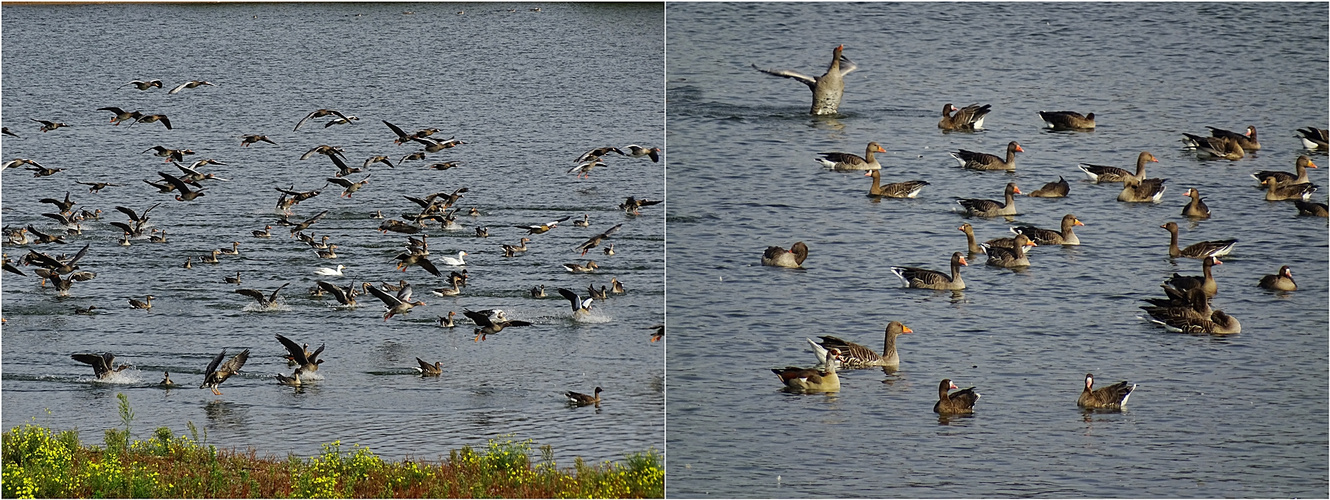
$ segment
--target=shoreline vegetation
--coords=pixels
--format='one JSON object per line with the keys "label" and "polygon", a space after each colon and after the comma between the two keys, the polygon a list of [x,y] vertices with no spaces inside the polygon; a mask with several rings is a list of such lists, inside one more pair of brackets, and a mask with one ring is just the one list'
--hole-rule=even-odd
{"label": "shoreline vegetation", "polygon": [[255,451],[220,450],[207,442],[206,429],[201,442],[196,427],[189,421],[189,435],[174,436],[168,427],[157,428],[150,440],[130,440],[130,426],[134,415],[122,393],[119,413],[126,427],[105,430],[104,448],[81,443],[76,430],[57,431],[31,423],[3,431],[3,498],[291,498],[663,498],[664,474],[661,455],[655,449],[629,455],[623,462],[587,465],[578,457],[572,468],[557,468],[550,445],[539,447],[539,461],[532,461],[531,440],[491,439],[482,450],[464,446],[441,461],[406,459],[398,461],[383,460],[365,447],[354,445],[350,451],[342,451],[340,440],[324,444],[322,454],[304,459],[291,454],[285,459],[257,456]]}

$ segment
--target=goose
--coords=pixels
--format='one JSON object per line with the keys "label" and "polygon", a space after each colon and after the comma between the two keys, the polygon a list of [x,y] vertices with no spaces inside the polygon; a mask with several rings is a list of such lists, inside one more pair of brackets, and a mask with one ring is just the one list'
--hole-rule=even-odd
{"label": "goose", "polygon": [[820,77],[812,77],[788,70],[768,70],[752,65],[754,69],[770,75],[794,79],[807,85],[814,95],[809,113],[815,115],[833,115],[837,113],[844,91],[844,76],[857,69],[856,65],[843,55],[843,44],[836,47],[833,51],[833,58],[826,72]]}
{"label": "goose", "polygon": [[231,255],[239,255],[238,248],[239,242],[233,242],[233,246],[231,250],[224,249],[218,249],[220,254]]}
{"label": "goose", "polygon": [[1305,149],[1316,151],[1324,151],[1330,148],[1330,130],[1313,127],[1308,127],[1304,129],[1298,129],[1298,137],[1301,141]]}
{"label": "goose", "polygon": [[983,247],[988,258],[987,257],[986,265],[1008,268],[1017,268],[1031,266],[1024,249],[1028,246],[1039,246],[1033,242],[1024,234],[1018,234],[1014,239],[1014,246],[1010,248],[991,246],[986,244]]}
{"label": "goose", "polygon": [[562,265],[568,272],[577,273],[590,273],[599,268],[598,264],[593,261],[588,261],[585,266],[574,263],[567,263]]}
{"label": "goose", "polygon": [[968,265],[966,259],[958,252],[954,252],[950,260],[951,270],[950,275],[937,271],[919,268],[894,266],[890,267],[890,271],[901,279],[907,288],[915,288],[941,290],[960,290],[965,288],[965,284],[961,277],[959,267]]}
{"label": "goose", "polygon": [[516,227],[528,230],[527,235],[537,234],[542,234],[558,226],[558,224],[571,218],[573,216],[568,216],[563,218],[552,221],[542,224],[518,226],[513,226]]}
{"label": "goose", "polygon": [[277,144],[265,135],[259,135],[255,134],[253,135],[242,135],[242,147],[247,147],[252,144],[259,142],[266,142],[275,145]]}
{"label": "goose", "polygon": [[[942,110],[942,118],[938,124],[938,128],[947,131],[970,131],[982,129],[985,116],[991,111],[991,105],[987,104],[982,106],[974,104],[958,109],[954,107],[952,103],[946,103]],[[951,111],[955,111],[954,116]]]}
{"label": "goose", "polygon": [[613,243],[607,247],[603,248],[603,253],[607,256],[612,256],[616,254],[616,253],[614,249],[614,245]]}
{"label": "goose", "polygon": [[199,388],[210,388],[215,395],[221,395],[218,386],[231,376],[238,372],[247,360],[250,350],[246,349],[232,357],[224,363],[222,362],[227,350],[223,349],[208,365],[205,372],[205,378]]}
{"label": "goose", "polygon": [[350,286],[342,288],[332,283],[320,280],[316,280],[317,289],[330,293],[342,306],[353,306],[357,305],[355,294],[354,286]]}
{"label": "goose", "polygon": [[135,119],[134,123],[149,123],[160,122],[169,130],[173,129],[171,124],[167,115],[163,114],[148,114],[146,115],[142,115]]}
{"label": "goose", "polygon": [[1277,180],[1273,177],[1267,177],[1260,183],[1267,187],[1264,199],[1268,201],[1280,201],[1295,200],[1308,201],[1313,193],[1319,189],[1317,185],[1309,183],[1289,184],[1279,184]]}
{"label": "goose", "polygon": [[276,289],[267,295],[258,290],[252,289],[236,289],[235,293],[247,296],[256,300],[261,308],[267,309],[277,304],[278,293],[291,283],[287,282]]}
{"label": "goose", "polygon": [[569,399],[569,403],[580,407],[581,406],[594,405],[599,406],[601,399],[600,395],[603,390],[600,386],[594,389],[594,396],[570,391],[566,392],[565,395]]}
{"label": "goose", "polygon": [[195,80],[193,81],[188,81],[177,86],[168,91],[168,94],[176,94],[185,89],[192,89],[202,85],[211,86],[215,85],[207,81]]}
{"label": "goose", "polygon": [[48,203],[54,205],[54,207],[59,209],[59,213],[63,214],[67,214],[72,211],[72,207],[79,204],[71,199],[69,190],[67,191],[64,197],[63,201],[55,198],[43,198],[39,200],[39,203]]}
{"label": "goose", "polygon": [[192,155],[196,153],[191,149],[179,150],[169,149],[159,145],[147,149],[143,151],[145,153],[149,151],[155,151],[154,155],[160,157],[166,158],[165,162],[175,161],[180,162],[184,161],[184,155]]}
{"label": "goose", "polygon": [[177,385],[174,381],[171,380],[169,376],[169,372],[164,372],[164,377],[162,381],[160,381],[158,385],[162,387],[173,387]]}
{"label": "goose", "polygon": [[0,127],[0,133],[11,136],[16,137],[20,137],[15,133],[11,131],[8,127]]}
{"label": "goose", "polygon": [[584,256],[590,249],[599,245],[603,240],[608,238],[620,229],[623,224],[620,223],[595,236],[590,238],[578,246],[577,249],[582,251],[581,255]]}
{"label": "goose", "polygon": [[405,272],[406,269],[412,265],[417,265],[434,276],[440,276],[440,272],[434,264],[423,254],[403,252],[398,254],[395,258],[399,261],[396,267],[399,271]]}
{"label": "goose", "polygon": [[543,298],[547,296],[545,290],[545,288],[543,284],[534,287],[530,290],[530,294],[532,298]]}
{"label": "goose", "polygon": [[915,198],[924,187],[930,185],[927,181],[919,180],[915,180],[888,184],[884,186],[880,185],[881,177],[880,170],[872,170],[864,174],[873,178],[873,183],[868,193],[868,197],[909,198]]}
{"label": "goose", "polygon": [[612,146],[605,146],[590,150],[582,154],[573,161],[573,163],[581,163],[598,159],[611,152],[618,154],[622,156],[625,155],[619,148]]}
{"label": "goose", "polygon": [[149,241],[155,243],[167,243],[166,230],[157,229],[153,228],[149,237]]}
{"label": "goose", "polygon": [[1074,214],[1066,214],[1061,220],[1060,231],[1039,228],[1031,226],[1017,226],[1010,229],[1013,233],[1026,235],[1032,242],[1042,245],[1080,245],[1080,241],[1074,233],[1074,226],[1085,226]]}
{"label": "goose", "polygon": [[461,291],[459,284],[459,280],[456,276],[452,276],[450,279],[451,288],[438,288],[431,290],[431,293],[443,297],[455,296],[460,295]]}
{"label": "goose", "polygon": [[328,268],[320,268],[315,271],[315,275],[326,276],[344,276],[343,269],[345,269],[344,265],[338,264],[336,269]]}
{"label": "goose", "polygon": [[976,243],[976,241],[972,225],[967,222],[958,227],[958,229],[966,234],[967,240],[967,251],[971,256],[984,253],[982,247]]}
{"label": "goose", "polygon": [[98,308],[94,305],[90,305],[86,308],[76,307],[75,306],[74,313],[80,315],[87,315],[89,316],[97,314],[94,311]]}
{"label": "goose", "polygon": [[185,181],[168,173],[159,171],[158,174],[168,183],[176,189],[180,194],[174,197],[178,201],[192,201],[198,197],[207,194],[201,189],[195,190],[191,190]]}
{"label": "goose", "polygon": [[649,206],[662,203],[665,200],[659,200],[639,199],[632,196],[628,196],[625,201],[617,207],[633,215],[640,215],[640,207]]}
{"label": "goose", "polygon": [[324,360],[318,358],[326,346],[322,345],[311,353],[305,350],[308,344],[303,347],[286,337],[280,334],[275,334],[275,338],[286,348],[289,354],[289,359],[293,360],[298,367],[296,371],[311,372],[317,371]]}
{"label": "goose", "polygon": [[1090,180],[1097,183],[1122,182],[1129,178],[1141,179],[1145,179],[1145,164],[1149,162],[1158,162],[1157,158],[1148,152],[1142,151],[1138,156],[1135,175],[1121,168],[1109,166],[1086,164],[1078,164],[1078,168],[1088,175]]}
{"label": "goose", "polygon": [[769,246],[764,252],[760,263],[765,266],[769,266],[791,268],[802,268],[802,264],[808,256],[809,249],[801,240],[792,245],[788,251],[783,248],[778,246]]}
{"label": "goose", "polygon": [[1198,288],[1194,288],[1185,292],[1181,292],[1166,285],[1160,285],[1168,297],[1164,299],[1154,298],[1142,299],[1151,304],[1147,306],[1139,306],[1152,318],[1159,321],[1166,321],[1192,319],[1201,320],[1208,319],[1212,314],[1213,310],[1205,293]]}
{"label": "goose", "polygon": [[589,178],[589,173],[596,167],[601,166],[605,166],[606,164],[597,158],[593,160],[581,163],[568,170],[567,173],[572,173],[576,172],[577,174],[576,178]]}
{"label": "goose", "polygon": [[868,347],[852,342],[846,341],[834,336],[819,336],[823,341],[819,344],[810,339],[806,339],[814,351],[815,355],[821,364],[827,363],[829,351],[836,348],[841,354],[838,368],[849,369],[868,368],[876,366],[891,367],[899,366],[900,361],[896,346],[897,335],[913,333],[912,329],[896,321],[890,321],[885,329],[883,352],[879,354]]}
{"label": "goose", "polygon": [[153,79],[155,80],[143,81],[136,80],[120,87],[133,86],[140,90],[147,90],[154,87],[158,88],[162,88],[163,84],[161,80]]}
{"label": "goose", "polygon": [[1213,277],[1212,270],[1212,265],[1221,265],[1224,263],[1214,256],[1207,256],[1202,261],[1203,276],[1183,276],[1174,272],[1172,277],[1164,281],[1165,284],[1181,292],[1187,292],[1192,289],[1200,289],[1207,299],[1213,297],[1217,294],[1217,283]]}
{"label": "goose", "polygon": [[590,308],[594,299],[589,297],[585,299],[582,298],[572,291],[564,288],[559,288],[558,293],[570,302],[574,317],[585,314],[590,312]]}
{"label": "goose", "polygon": [[1280,171],[1259,171],[1250,175],[1264,186],[1264,180],[1269,177],[1275,177],[1277,184],[1298,184],[1311,182],[1305,169],[1310,168],[1319,168],[1306,155],[1300,155],[1295,162],[1295,173],[1291,173]]}
{"label": "goose", "polygon": [[215,249],[208,254],[199,257],[199,262],[205,263],[216,264],[220,262],[217,256],[221,254],[221,249]]}
{"label": "goose", "polygon": [[532,323],[520,320],[509,320],[503,317],[502,312],[498,311],[495,318],[491,318],[485,311],[472,311],[464,309],[463,314],[472,320],[477,326],[474,331],[477,340],[485,340],[486,336],[490,334],[497,334],[507,327],[512,327],[531,326]]}
{"label": "goose", "polygon": [[119,187],[124,185],[107,182],[86,182],[78,181],[77,184],[86,185],[90,187],[88,192],[96,194],[107,187]]}
{"label": "goose", "polygon": [[1186,318],[1162,320],[1152,319],[1151,322],[1164,326],[1166,330],[1175,332],[1188,333],[1227,334],[1236,334],[1241,333],[1241,326],[1239,321],[1234,317],[1225,313],[1221,310],[1214,310],[1209,319]]}
{"label": "goose", "polygon": [[270,238],[272,226],[270,225],[265,225],[265,228],[262,230],[256,230],[252,231],[253,237],[258,238]]}
{"label": "goose", "polygon": [[1014,203],[1014,194],[1022,194],[1015,183],[1008,183],[1004,190],[1004,202],[984,199],[960,199],[956,202],[962,206],[966,215],[986,217],[1018,215]]}
{"label": "goose", "polygon": [[950,153],[959,163],[961,167],[978,170],[999,170],[1014,171],[1016,167],[1015,152],[1024,152],[1023,148],[1016,141],[1012,141],[1007,145],[1005,160],[995,155],[971,151],[962,149],[955,153]]}
{"label": "goose", "polygon": [[1233,141],[1244,150],[1249,151],[1255,151],[1262,148],[1257,137],[1257,132],[1255,126],[1248,126],[1245,133],[1240,134],[1235,132],[1208,126],[1206,128],[1210,130],[1212,137],[1227,139]]}
{"label": "goose", "polygon": [[1298,215],[1303,215],[1323,217],[1330,217],[1330,207],[1327,207],[1327,204],[1321,203],[1309,202],[1295,199],[1293,201],[1299,212]]}
{"label": "goose", "polygon": [[458,267],[465,266],[466,264],[464,257],[470,254],[464,251],[459,251],[457,257],[455,258],[447,256],[440,256],[439,258],[442,263],[449,266]]}
{"label": "goose", "polygon": [[442,328],[455,328],[456,326],[454,319],[455,315],[456,315],[455,311],[449,311],[449,313],[446,317],[444,316],[439,316],[438,319],[439,326]]}
{"label": "goose", "polygon": [[646,329],[653,330],[653,332],[650,338],[650,342],[654,343],[663,339],[665,335],[665,324],[658,324]]}
{"label": "goose", "polygon": [[230,284],[240,284],[242,280],[241,279],[241,272],[236,270],[236,275],[233,277],[225,277],[223,282]]}
{"label": "goose", "polygon": [[626,292],[623,286],[622,282],[618,281],[616,277],[612,277],[611,283],[611,287],[610,292],[616,294],[622,294]]}
{"label": "goose", "polygon": [[1196,219],[1206,219],[1211,217],[1209,208],[1203,201],[1199,192],[1196,188],[1190,188],[1183,194],[1191,199],[1184,207],[1181,214],[1185,217]]}
{"label": "goose", "polygon": [[1127,380],[1118,383],[1097,389],[1092,389],[1094,379],[1092,374],[1086,373],[1084,387],[1077,401],[1078,407],[1100,409],[1121,409],[1127,402],[1130,395],[1138,385],[1132,384],[1129,388]]}
{"label": "goose", "polygon": [[1039,116],[1044,122],[1047,127],[1056,130],[1093,130],[1095,127],[1095,117],[1094,113],[1090,113],[1083,115],[1077,112],[1071,111],[1038,111]]}
{"label": "goose", "polygon": [[442,373],[442,361],[437,361],[432,364],[428,363],[419,357],[415,357],[419,365],[416,369],[422,377],[431,376],[440,376]]}
{"label": "goose", "polygon": [[825,370],[807,369],[795,367],[787,367],[783,369],[771,369],[788,389],[796,389],[805,391],[826,392],[835,392],[840,390],[840,381],[836,371],[841,359],[841,352],[837,349],[829,349],[828,354],[830,361],[825,364]]}
{"label": "goose", "polygon": [[1224,159],[1235,161],[1245,157],[1245,151],[1237,141],[1230,138],[1193,136],[1188,134],[1183,134],[1188,136],[1188,144],[1195,144],[1195,148],[1198,158],[1205,159]]}
{"label": "goose", "polygon": [[385,313],[383,319],[385,321],[395,315],[409,313],[414,306],[421,306],[426,304],[422,301],[411,301],[411,289],[410,285],[404,285],[402,289],[396,297],[367,283],[363,283],[362,287],[380,300],[385,304]]}
{"label": "goose", "polygon": [[1178,241],[1178,225],[1171,221],[1159,226],[1170,232],[1169,256],[1173,258],[1182,257],[1200,259],[1210,256],[1221,257],[1229,255],[1238,239],[1203,241],[1193,244],[1179,250]]}
{"label": "goose", "polygon": [[827,168],[838,171],[871,170],[880,170],[881,165],[873,154],[879,152],[887,152],[876,142],[869,142],[863,157],[854,154],[841,152],[828,152],[818,153],[822,156],[816,160]]}
{"label": "goose", "polygon": [[302,380],[303,370],[300,368],[296,368],[290,377],[279,373],[275,375],[275,379],[278,380],[279,384],[284,385],[299,387],[302,385]]}
{"label": "goose", "polygon": [[1070,186],[1061,175],[1058,181],[1046,183],[1043,187],[1028,194],[1029,197],[1062,198],[1068,195]]}
{"label": "goose", "polygon": [[129,302],[131,309],[139,309],[148,310],[152,308],[152,300],[156,298],[151,295],[146,295],[144,301],[139,301],[135,299],[129,299]]}
{"label": "goose", "polygon": [[1283,291],[1293,291],[1297,290],[1297,286],[1291,275],[1291,270],[1289,266],[1285,265],[1280,268],[1277,274],[1273,275],[1266,275],[1261,278],[1258,284],[1259,287],[1272,290]]}
{"label": "goose", "polygon": [[528,251],[526,245],[531,239],[523,237],[519,241],[519,245],[501,245],[505,255],[510,257],[517,253]]}
{"label": "goose", "polygon": [[1123,202],[1142,203],[1156,203],[1160,201],[1166,189],[1165,183],[1167,179],[1152,178],[1140,180],[1133,178],[1124,181],[1124,186],[1116,200]]}
{"label": "goose", "polygon": [[944,415],[957,414],[968,414],[973,413],[973,408],[976,402],[980,398],[980,394],[974,391],[974,387],[967,388],[950,394],[949,389],[959,389],[950,379],[943,379],[939,386],[939,401],[934,405],[933,412]]}
{"label": "goose", "polygon": [[599,291],[596,290],[594,284],[588,284],[588,295],[594,299],[603,301],[608,298],[608,292],[606,287],[602,285]]}
{"label": "goose", "polygon": [[98,380],[104,380],[130,367],[125,364],[113,368],[113,362],[115,357],[110,351],[102,354],[80,353],[72,354],[71,358],[76,361],[91,365]]}
{"label": "goose", "polygon": [[144,115],[139,111],[126,111],[117,107],[104,107],[96,109],[100,111],[110,111],[116,115],[109,122],[117,126],[122,122],[129,120],[136,120]]}
{"label": "goose", "polygon": [[310,113],[299,121],[294,128],[293,132],[299,129],[308,119],[315,118],[319,118],[331,115],[335,115],[339,118],[346,120],[350,123],[351,121],[347,116],[335,110],[327,109],[319,109]]}
{"label": "goose", "polygon": [[662,150],[658,147],[647,148],[635,144],[631,144],[626,147],[629,151],[628,156],[636,158],[647,156],[655,163],[659,163],[659,156]]}
{"label": "goose", "polygon": [[58,129],[62,127],[69,127],[70,125],[64,123],[52,121],[45,120],[29,119],[42,125],[38,128],[42,133],[54,130]]}
{"label": "goose", "polygon": [[[27,259],[31,264],[48,269],[55,274],[67,274],[79,269],[78,263],[87,253],[91,244],[87,244],[82,249],[71,257],[63,261],[40,252],[30,249]],[[59,255],[56,257],[64,257]]]}

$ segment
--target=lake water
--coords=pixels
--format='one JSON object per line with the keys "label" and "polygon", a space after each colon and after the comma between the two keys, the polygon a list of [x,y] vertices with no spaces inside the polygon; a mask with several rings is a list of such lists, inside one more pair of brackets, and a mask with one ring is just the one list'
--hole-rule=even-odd
{"label": "lake water", "polygon": [[[1327,124],[1327,8],[1325,4],[1010,4],[680,3],[667,6],[668,188],[668,313],[672,342],[668,357],[669,497],[1327,497],[1327,225],[1325,219],[1299,217],[1290,202],[1265,202],[1248,174],[1260,170],[1291,170],[1302,149],[1294,129]],[[1142,298],[1161,296],[1158,283],[1173,274],[1199,275],[1199,261],[1167,259],[1167,221],[1180,223],[1183,243],[1230,238],[1242,241],[1215,271],[1220,289],[1212,303],[1240,319],[1243,333],[1225,337],[1170,334],[1138,318]],[[950,253],[966,248],[959,225],[970,221],[981,239],[1004,236],[1012,223],[1054,227],[1066,212],[1082,219],[1079,248],[1034,248],[1026,272],[988,268],[979,255],[962,271],[969,288],[959,295],[903,288],[888,266],[905,265],[945,270]],[[844,372],[839,394],[786,394],[769,368],[815,363],[804,339],[832,334],[880,349],[883,327],[895,319],[915,330],[899,339],[901,370]],[[869,140],[881,142],[884,183],[918,178],[931,182],[917,199],[871,201],[863,174],[825,172],[813,159],[824,150],[861,153]],[[817,119],[808,116],[809,92],[802,84],[753,71],[749,64],[821,75],[838,43],[860,68],[848,76],[840,117]],[[1159,157],[1147,173],[1170,180],[1159,204],[1117,203],[1118,188],[1088,184],[1077,162],[1130,167],[1141,150]],[[1256,125],[1264,148],[1240,161],[1202,162],[1181,148],[1182,132],[1205,134],[1207,125],[1238,131]],[[957,197],[998,198],[1009,180],[1027,193],[1061,176],[1072,184],[1068,199],[1020,199],[1014,220],[966,218],[955,213]],[[1087,371],[1103,385],[1125,379],[1140,385],[1122,413],[1083,413],[1074,404]],[[998,153],[1013,139],[1023,145],[1015,174],[961,170],[947,153],[961,148]],[[943,377],[983,394],[972,417],[941,420],[931,410]],[[984,132],[943,134],[935,127],[943,104],[992,103]],[[1047,132],[1037,110],[1095,112],[1099,126],[1093,133]],[[760,266],[763,248],[805,241],[812,251],[802,272]],[[1196,224],[1179,217],[1189,186],[1202,191],[1215,216]],[[1254,285],[1283,265],[1291,266],[1300,291],[1275,295]],[[1324,168],[1311,171],[1315,182],[1328,186]]]}
{"label": "lake water", "polygon": [[[450,450],[504,436],[552,445],[557,460],[614,460],[664,444],[664,347],[648,341],[650,326],[664,321],[664,205],[628,217],[616,206],[628,196],[663,199],[663,162],[616,157],[581,181],[566,172],[580,153],[602,145],[663,145],[663,4],[309,4],[5,5],[3,7],[3,122],[20,136],[3,138],[3,159],[28,158],[66,171],[38,179],[22,168],[4,171],[3,224],[54,228],[41,198],[71,195],[79,208],[106,212],[66,245],[5,246],[14,259],[33,249],[56,255],[92,245],[80,266],[99,275],[60,298],[34,276],[3,275],[3,427],[33,421],[59,429],[78,428],[86,442],[100,443],[103,430],[119,425],[116,393],[125,393],[135,411],[135,438],[165,425],[180,435],[190,421],[207,431],[210,443],[280,456],[317,454],[322,443],[361,444],[386,457],[434,459]],[[377,232],[376,209],[393,218],[418,207],[403,198],[466,187],[458,230],[427,229],[432,260],[466,250],[470,284],[459,298],[431,296],[444,282],[415,266],[401,274],[391,264],[408,237]],[[339,258],[325,261],[276,223],[276,187],[316,190],[337,170],[323,155],[299,162],[302,153],[320,144],[342,146],[352,167],[377,154],[390,155],[396,167],[370,166],[371,183],[347,199],[335,185],[294,207],[296,222],[328,210],[307,232],[330,236]],[[365,294],[358,309],[334,309],[332,300],[309,297],[316,267],[348,266],[338,284],[408,280],[426,305],[384,322],[380,302]],[[203,169],[231,181],[205,181],[206,196],[180,203],[141,182],[176,168],[143,151],[156,145],[199,152],[188,160],[214,158],[227,164]],[[274,333],[325,348],[320,380],[299,391],[276,384],[273,374],[290,372]],[[467,144],[397,164],[420,145],[397,146],[382,119],[413,131],[433,126]],[[118,205],[141,211],[157,203],[151,225],[166,230],[168,242],[117,246]],[[597,303],[588,321],[576,321],[555,289],[607,285],[614,276],[624,283],[628,293]],[[244,371],[221,386],[222,397],[197,389],[208,361],[222,350],[253,349]],[[504,308],[510,318],[534,322],[475,343],[462,309]],[[70,353],[109,351],[133,366],[116,384],[92,383],[92,369],[70,359]],[[589,214],[590,228],[566,224],[533,238],[528,253],[505,259],[499,244],[517,244],[527,225]],[[263,312],[222,279],[241,271],[243,287],[269,291],[287,282],[281,311]],[[112,126],[105,105],[169,115],[173,131],[155,123]],[[620,222],[614,256],[573,250],[583,240]],[[355,124],[325,128],[326,117],[292,130],[301,117],[322,107],[361,117]],[[589,392],[604,387],[601,407],[567,407],[563,391]],[[443,377],[423,379],[413,375],[416,357],[444,362]],[[198,256],[237,241],[241,252],[214,265],[197,263]],[[571,275],[561,263],[598,261],[597,274]],[[166,88],[141,91],[124,85],[130,80],[162,79]],[[30,118],[61,121],[72,126],[41,134]],[[242,134],[267,134],[275,143],[241,147]],[[169,95],[170,87],[197,78],[215,83]],[[76,180],[122,183],[93,195]],[[151,311],[130,310],[127,300],[155,295]],[[456,310],[459,327],[441,330],[434,320]],[[154,387],[166,370],[182,387],[167,391]],[[531,299],[527,290],[542,283],[551,297]],[[424,165],[457,160],[461,166],[441,172]],[[275,224],[271,240],[250,237],[267,224]],[[95,316],[74,315],[75,307],[97,306]],[[474,237],[476,226],[488,226],[489,238]]]}

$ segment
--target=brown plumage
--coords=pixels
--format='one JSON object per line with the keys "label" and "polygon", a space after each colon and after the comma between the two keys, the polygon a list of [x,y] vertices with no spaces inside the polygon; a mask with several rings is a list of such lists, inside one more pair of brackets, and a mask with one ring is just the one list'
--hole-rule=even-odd
{"label": "brown plumage", "polygon": [[873,181],[867,196],[874,197],[903,198],[915,198],[923,187],[930,185],[927,181],[919,180],[914,180],[888,184],[884,186],[880,184],[881,180],[880,170],[871,170],[864,176],[871,176]]}
{"label": "brown plumage", "polygon": [[1060,230],[1043,229],[1031,226],[1017,226],[1012,228],[1013,233],[1026,235],[1030,240],[1040,245],[1080,245],[1079,239],[1074,232],[1074,226],[1085,226],[1074,214],[1068,213],[1061,219]]}
{"label": "brown plumage", "polygon": [[246,349],[231,358],[224,363],[222,362],[227,350],[223,349],[209,364],[206,370],[205,380],[198,388],[210,388],[215,395],[221,395],[218,386],[231,376],[238,372],[245,363],[249,354],[250,350]]}
{"label": "brown plumage", "polygon": [[791,246],[788,251],[783,248],[778,246],[771,246],[766,249],[761,260],[762,265],[769,266],[792,268],[801,268],[802,263],[807,259],[809,248],[801,241]]}
{"label": "brown plumage", "polygon": [[[829,362],[823,371],[793,367],[772,370],[786,387],[790,389],[797,389],[806,391],[831,392],[840,391],[840,381],[836,371],[837,362]],[[831,349],[828,355],[831,360],[841,360],[841,354],[839,350]]]}
{"label": "brown plumage", "polygon": [[1015,141],[1011,141],[1007,146],[1005,160],[995,155],[971,151],[963,149],[951,154],[964,168],[980,170],[999,170],[1014,171],[1016,167],[1015,152],[1024,152],[1023,148]]}
{"label": "brown plumage", "polygon": [[973,216],[987,217],[1017,215],[1013,195],[1022,193],[1015,183],[1008,183],[1004,190],[1004,202],[985,199],[960,199],[956,202],[963,207],[965,214]]}
{"label": "brown plumage", "polygon": [[1273,275],[1267,275],[1261,278],[1258,285],[1262,288],[1281,291],[1295,291],[1297,286],[1292,277],[1290,267],[1286,265],[1280,268],[1277,274]]}
{"label": "brown plumage", "polygon": [[1212,265],[1223,264],[1217,257],[1209,256],[1202,260],[1203,276],[1184,276],[1174,273],[1172,277],[1166,280],[1164,283],[1182,292],[1186,292],[1195,288],[1199,288],[1205,295],[1208,298],[1214,297],[1217,293],[1217,284],[1212,275]]}
{"label": "brown plumage", "polygon": [[980,394],[974,391],[974,387],[967,388],[950,394],[948,389],[955,389],[959,388],[949,379],[942,379],[939,388],[939,401],[935,404],[933,411],[942,415],[957,414],[972,414],[975,402],[980,398]]}
{"label": "brown plumage", "polygon": [[1199,192],[1196,188],[1189,188],[1183,195],[1191,198],[1182,211],[1182,215],[1190,218],[1205,219],[1210,217],[1210,211],[1207,205],[1203,201]]}
{"label": "brown plumage", "polygon": [[1083,115],[1077,112],[1071,111],[1037,111],[1041,118],[1045,123],[1047,127],[1057,130],[1093,130],[1095,127],[1095,117],[1094,113],[1090,113]]}
{"label": "brown plumage", "polygon": [[1118,383],[1097,389],[1092,389],[1093,383],[1093,375],[1088,373],[1085,377],[1084,388],[1077,401],[1078,406],[1085,408],[1108,409],[1120,409],[1125,405],[1130,394],[1137,387],[1133,383],[1129,388],[1127,380]]}
{"label": "brown plumage", "polygon": [[1297,184],[1310,182],[1306,169],[1309,168],[1319,168],[1305,155],[1300,155],[1297,159],[1295,165],[1295,173],[1291,173],[1280,171],[1261,171],[1251,174],[1259,183],[1269,177],[1275,177],[1277,184]]}
{"label": "brown plumage", "polygon": [[960,252],[954,252],[951,258],[951,276],[938,271],[919,268],[894,266],[890,268],[891,272],[897,275],[907,287],[912,288],[944,290],[959,290],[965,288],[965,284],[960,275],[959,266],[969,266],[965,259]]}
{"label": "brown plumage", "polygon": [[896,321],[891,321],[885,329],[883,352],[879,354],[867,346],[844,340],[834,336],[820,336],[822,342],[816,343],[808,339],[820,363],[827,363],[829,354],[833,350],[837,350],[841,353],[840,368],[849,369],[867,368],[876,366],[895,367],[900,365],[900,361],[896,346],[896,340],[899,335],[914,332],[910,328]]}
{"label": "brown plumage", "polygon": [[1238,240],[1236,239],[1204,241],[1190,245],[1185,248],[1179,249],[1178,242],[1178,225],[1171,221],[1159,226],[1170,232],[1169,256],[1173,258],[1181,257],[1203,259],[1208,256],[1222,257],[1229,254]]}
{"label": "brown plumage", "polygon": [[601,401],[600,394],[604,390],[600,387],[596,387],[594,390],[594,396],[570,391],[566,392],[565,396],[569,398],[570,404],[575,404],[576,406],[599,405]]}
{"label": "brown plumage", "polygon": [[115,357],[111,352],[101,354],[81,353],[72,354],[71,358],[82,363],[91,365],[98,380],[102,380],[110,377],[128,368],[128,365],[122,364],[118,367],[113,368]]}
{"label": "brown plumage", "polygon": [[947,131],[972,131],[978,129],[982,129],[985,116],[991,111],[991,104],[982,105],[974,104],[958,109],[954,107],[952,103],[946,103],[942,110],[942,118],[938,124],[938,128]]}
{"label": "brown plumage", "polygon": [[1054,182],[1047,183],[1039,189],[1028,194],[1029,197],[1060,198],[1066,197],[1069,193],[1069,183],[1060,175],[1059,180]]}
{"label": "brown plumage", "polygon": [[1135,174],[1120,168],[1109,166],[1086,164],[1079,164],[1078,168],[1084,172],[1089,176],[1091,181],[1098,183],[1117,182],[1122,182],[1129,178],[1145,179],[1145,164],[1149,162],[1159,162],[1151,153],[1142,151],[1138,156]]}
{"label": "brown plumage", "polygon": [[863,157],[849,153],[839,152],[828,152],[818,153],[822,156],[816,160],[827,168],[839,171],[866,170],[876,170],[882,167],[873,154],[877,152],[887,152],[877,142],[870,142],[867,146]]}

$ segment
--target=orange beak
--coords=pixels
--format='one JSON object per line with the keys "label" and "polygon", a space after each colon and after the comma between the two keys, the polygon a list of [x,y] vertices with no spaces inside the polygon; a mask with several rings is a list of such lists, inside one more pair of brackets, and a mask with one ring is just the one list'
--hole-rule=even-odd
{"label": "orange beak", "polygon": [[1015,151],[1020,152],[1024,152],[1023,148],[1018,144]]}
{"label": "orange beak", "polygon": [[1013,186],[1014,188],[1014,193],[1017,194],[1022,194],[1018,187]]}
{"label": "orange beak", "polygon": [[908,327],[903,325],[903,329],[902,333],[913,333],[913,330]]}
{"label": "orange beak", "polygon": [[1311,168],[1318,168],[1315,164],[1309,161],[1308,163],[1308,167]]}
{"label": "orange beak", "polygon": [[967,260],[963,257],[960,258],[960,263],[965,266],[968,266],[968,264]]}
{"label": "orange beak", "polygon": [[1076,226],[1084,226],[1084,225],[1079,219],[1075,220],[1073,225]]}

